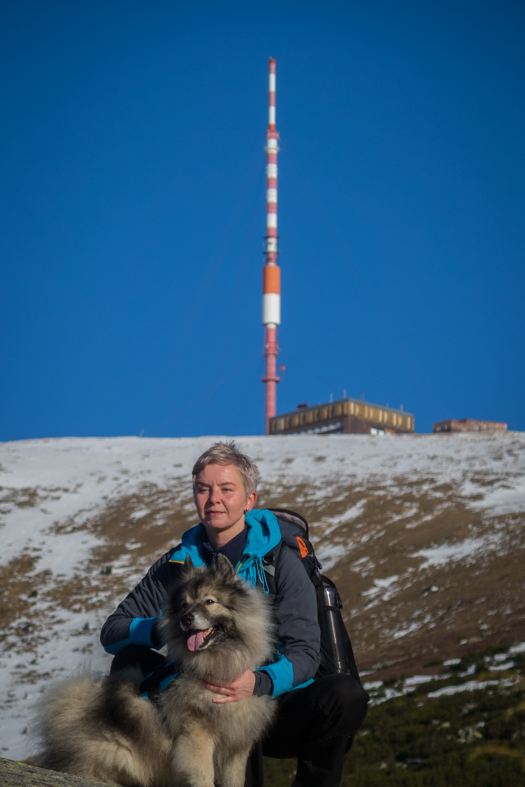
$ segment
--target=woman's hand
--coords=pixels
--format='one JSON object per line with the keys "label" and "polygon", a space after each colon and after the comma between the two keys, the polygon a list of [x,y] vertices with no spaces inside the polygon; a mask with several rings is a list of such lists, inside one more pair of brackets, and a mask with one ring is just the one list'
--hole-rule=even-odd
{"label": "woman's hand", "polygon": [[251,670],[246,670],[242,675],[230,683],[225,683],[219,682],[211,683],[203,681],[204,687],[213,692],[224,696],[214,698],[212,702],[220,704],[239,701],[248,698],[252,696],[255,683],[255,675]]}

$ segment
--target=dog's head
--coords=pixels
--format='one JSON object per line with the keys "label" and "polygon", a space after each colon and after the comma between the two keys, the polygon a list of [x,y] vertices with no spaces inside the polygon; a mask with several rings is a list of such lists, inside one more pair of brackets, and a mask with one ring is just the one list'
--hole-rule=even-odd
{"label": "dog's head", "polygon": [[216,647],[222,640],[238,638],[239,634],[235,617],[235,612],[242,600],[246,599],[248,593],[247,589],[235,574],[230,560],[219,554],[216,564],[209,569],[195,568],[191,565],[190,559],[186,558],[184,574],[175,599],[178,623],[188,650],[192,652],[202,651],[209,647]]}
{"label": "dog's head", "polygon": [[201,661],[203,670],[210,674],[225,671],[218,667],[218,663],[226,664],[228,660],[245,663],[244,669],[252,669],[268,657],[271,649],[271,629],[269,605],[263,595],[246,585],[236,574],[230,562],[226,557],[219,555],[215,564],[211,568],[194,567],[187,557],[178,585],[171,594],[164,625],[171,657],[182,662],[184,669],[202,669],[196,665]]}

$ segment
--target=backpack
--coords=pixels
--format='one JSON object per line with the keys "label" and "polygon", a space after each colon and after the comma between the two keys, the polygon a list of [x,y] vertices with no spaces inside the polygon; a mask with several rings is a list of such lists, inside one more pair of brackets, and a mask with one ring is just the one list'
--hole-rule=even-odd
{"label": "backpack", "polygon": [[350,639],[341,614],[342,601],[335,585],[330,579],[321,573],[321,566],[309,538],[309,529],[308,522],[300,514],[286,509],[269,509],[277,519],[281,532],[281,542],[262,558],[270,594],[275,595],[278,582],[280,552],[283,544],[299,555],[303,566],[316,590],[318,617],[321,633],[321,662],[315,677],[320,677],[330,674],[343,673],[350,674],[360,683],[360,679]]}

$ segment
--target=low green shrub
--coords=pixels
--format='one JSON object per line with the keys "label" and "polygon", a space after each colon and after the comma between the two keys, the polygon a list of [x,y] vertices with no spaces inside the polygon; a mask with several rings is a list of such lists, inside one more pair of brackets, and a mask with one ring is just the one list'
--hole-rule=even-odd
{"label": "low green shrub", "polygon": [[[430,698],[427,693],[449,684],[447,680],[420,685],[412,693],[371,706],[363,726],[356,737],[352,749],[346,757],[341,785],[345,787],[525,787],[525,689],[522,679],[522,671],[525,667],[525,653],[512,657],[515,666],[505,672],[499,685]],[[502,652],[501,648],[466,657],[453,669],[454,683],[461,679],[459,674],[471,668],[469,676],[462,678],[463,682],[472,681],[477,673],[486,673],[495,662],[492,657]],[[292,760],[280,761],[264,759],[266,787],[290,787],[297,764]]]}

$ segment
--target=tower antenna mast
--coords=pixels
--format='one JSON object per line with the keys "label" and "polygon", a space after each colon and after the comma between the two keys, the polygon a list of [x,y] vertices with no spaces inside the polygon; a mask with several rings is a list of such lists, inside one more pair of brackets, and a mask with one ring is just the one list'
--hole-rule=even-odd
{"label": "tower antenna mast", "polygon": [[277,193],[278,173],[277,162],[279,134],[276,130],[275,101],[276,87],[276,60],[270,57],[269,62],[269,122],[266,134],[267,172],[266,211],[265,262],[263,269],[263,322],[265,334],[264,343],[264,355],[266,359],[265,376],[261,379],[265,386],[265,410],[266,434],[269,434],[270,419],[276,415],[276,387],[280,379],[277,375],[277,359],[278,351],[277,328],[280,324],[280,268],[277,263],[278,251],[277,218]]}

